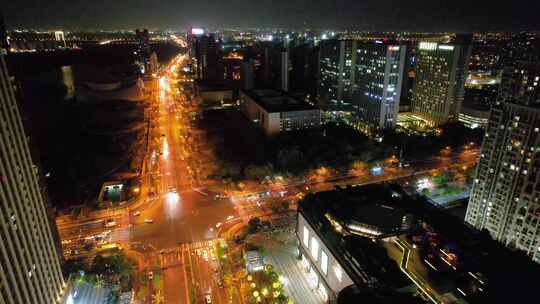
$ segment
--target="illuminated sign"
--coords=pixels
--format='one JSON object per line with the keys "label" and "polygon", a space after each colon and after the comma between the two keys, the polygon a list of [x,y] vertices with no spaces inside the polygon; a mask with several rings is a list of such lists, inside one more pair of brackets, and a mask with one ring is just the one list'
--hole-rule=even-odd
{"label": "illuminated sign", "polygon": [[389,48],[391,51],[395,51],[399,50],[399,46],[391,46]]}
{"label": "illuminated sign", "polygon": [[191,31],[192,35],[203,35],[204,33],[204,29],[200,28],[192,28]]}
{"label": "illuminated sign", "polygon": [[422,50],[436,50],[437,48],[437,43],[431,42],[420,42],[419,45],[419,49]]}
{"label": "illuminated sign", "polygon": [[439,45],[438,49],[439,48],[441,50],[453,50],[454,48],[454,46],[446,45]]}

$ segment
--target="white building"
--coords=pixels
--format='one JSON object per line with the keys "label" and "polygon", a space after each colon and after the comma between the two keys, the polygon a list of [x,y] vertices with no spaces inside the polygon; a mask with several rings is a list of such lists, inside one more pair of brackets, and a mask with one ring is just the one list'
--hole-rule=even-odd
{"label": "white building", "polygon": [[247,118],[254,123],[262,127],[266,135],[271,136],[284,132],[304,130],[310,130],[319,129],[321,124],[321,110],[307,103],[274,90],[253,90],[251,91],[240,91],[240,109]]}

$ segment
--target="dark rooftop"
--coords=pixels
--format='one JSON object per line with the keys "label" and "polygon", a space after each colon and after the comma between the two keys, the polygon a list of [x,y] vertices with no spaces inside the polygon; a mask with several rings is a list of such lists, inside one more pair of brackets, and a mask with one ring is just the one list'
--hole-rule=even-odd
{"label": "dark rooftop", "polygon": [[225,81],[220,81],[204,80],[198,79],[194,81],[197,86],[198,86],[200,91],[205,92],[220,91],[233,90],[232,86],[229,82]]}
{"label": "dark rooftop", "polygon": [[260,89],[258,90],[242,91],[247,95],[251,97],[255,102],[265,109],[268,113],[284,112],[299,111],[312,110],[316,110],[317,108],[299,99],[289,96],[282,92],[270,89]]}
{"label": "dark rooftop", "polygon": [[[395,288],[407,287],[410,283],[400,271],[396,263],[388,259],[384,249],[370,240],[403,232],[393,230],[397,227],[401,227],[403,217],[408,218],[407,222],[410,223],[412,218],[403,211],[397,208],[392,208],[390,204],[393,201],[406,199],[401,189],[391,184],[373,184],[367,186],[322,192],[308,196],[299,203],[299,211],[314,229],[318,229],[320,238],[334,254],[351,278],[358,284],[372,284]],[[347,235],[336,232],[335,227],[330,224],[330,217],[340,224]],[[381,236],[372,232],[382,232]],[[352,260],[346,256],[352,257]]]}
{"label": "dark rooftop", "polygon": [[[398,184],[388,183],[380,183],[316,193],[307,196],[299,204],[298,210],[318,233],[319,237],[334,254],[346,271],[357,284],[362,283],[362,277],[366,274],[388,287],[399,287],[404,285],[400,273],[388,260],[388,256],[380,249],[383,242],[368,240],[378,238],[352,232],[346,228],[347,223],[363,223],[386,229],[394,227],[396,221],[406,215],[411,215],[414,219],[413,223],[422,223],[422,225],[411,225],[411,229],[404,229],[400,238],[408,238],[411,242],[415,236],[438,235],[445,250],[452,250],[458,257],[457,271],[438,273],[454,280],[466,277],[471,272],[483,278],[486,284],[482,286],[483,291],[467,297],[468,303],[502,303],[501,300],[510,297],[518,297],[522,299],[534,296],[533,278],[540,276],[540,267],[523,254],[506,248],[490,238],[488,234],[469,227],[463,221],[428,203],[421,196],[411,196],[405,193]],[[341,225],[345,233],[338,233],[335,226],[330,221],[328,214]],[[349,260],[346,256],[352,256],[357,263]],[[515,290],[510,295],[505,293],[509,290]],[[379,271],[386,268],[385,274]],[[437,288],[435,279],[433,288]],[[455,282],[462,284],[461,279]]]}

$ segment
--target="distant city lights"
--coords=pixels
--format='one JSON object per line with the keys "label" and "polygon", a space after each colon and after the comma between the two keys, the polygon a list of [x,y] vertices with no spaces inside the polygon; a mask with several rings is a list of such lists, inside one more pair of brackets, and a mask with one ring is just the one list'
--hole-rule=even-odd
{"label": "distant city lights", "polygon": [[192,28],[191,31],[192,35],[203,35],[204,33],[204,29],[200,28]]}
{"label": "distant city lights", "polygon": [[371,168],[371,173],[374,175],[379,175],[383,172],[383,168],[380,166],[376,166]]}

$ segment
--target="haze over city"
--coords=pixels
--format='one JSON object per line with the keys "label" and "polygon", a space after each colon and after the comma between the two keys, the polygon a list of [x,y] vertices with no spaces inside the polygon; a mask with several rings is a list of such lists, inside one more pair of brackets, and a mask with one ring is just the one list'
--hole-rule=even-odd
{"label": "haze over city", "polygon": [[540,5],[537,1],[523,0],[512,1],[511,5],[490,1],[467,1],[463,0],[449,1],[386,1],[366,0],[362,1],[346,0],[331,1],[317,0],[271,0],[251,1],[247,0],[213,1],[205,0],[192,2],[171,0],[148,1],[138,0],[120,0],[112,1],[104,0],[88,1],[78,0],[66,1],[56,0],[44,2],[37,0],[24,0],[20,1],[7,1],[3,7],[9,27],[16,28],[40,28],[93,29],[128,29],[140,26],[148,27],[152,29],[172,29],[192,26],[215,27],[275,27],[289,29],[316,29],[390,31],[427,31],[431,32],[450,31],[513,30],[538,30],[539,22],[536,14],[540,9]]}

